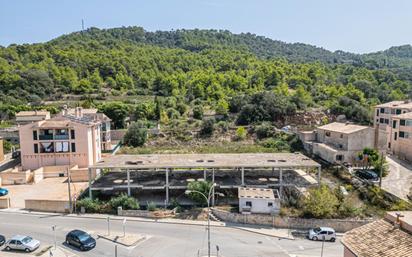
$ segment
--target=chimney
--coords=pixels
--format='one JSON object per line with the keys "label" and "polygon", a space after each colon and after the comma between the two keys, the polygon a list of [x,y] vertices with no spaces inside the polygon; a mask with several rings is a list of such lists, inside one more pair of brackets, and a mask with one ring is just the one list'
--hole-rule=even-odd
{"label": "chimney", "polygon": [[68,110],[67,105],[64,105],[63,107],[63,111],[62,112],[63,116],[69,115],[68,114]]}
{"label": "chimney", "polygon": [[83,107],[76,107],[75,112],[75,117],[78,118],[82,118],[83,117],[82,108]]}

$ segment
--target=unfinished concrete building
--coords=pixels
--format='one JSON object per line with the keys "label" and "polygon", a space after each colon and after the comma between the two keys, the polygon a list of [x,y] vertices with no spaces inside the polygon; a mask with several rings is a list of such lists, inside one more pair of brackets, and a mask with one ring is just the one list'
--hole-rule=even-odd
{"label": "unfinished concrete building", "polygon": [[[105,192],[122,191],[137,197],[144,206],[143,195],[148,194],[153,198],[154,194],[160,195],[154,202],[168,205],[172,197],[184,196],[184,192],[190,182],[206,180],[216,183],[215,190],[236,190],[236,202],[238,187],[270,188],[279,190],[281,195],[283,188],[291,186],[301,188],[320,184],[321,165],[300,153],[256,153],[252,154],[171,154],[149,155],[116,155],[108,157],[89,167],[89,197],[93,197],[93,191]],[[92,176],[96,172],[103,175],[92,181]],[[315,174],[316,178],[311,176],[309,172]],[[216,201],[213,195],[212,204]]]}

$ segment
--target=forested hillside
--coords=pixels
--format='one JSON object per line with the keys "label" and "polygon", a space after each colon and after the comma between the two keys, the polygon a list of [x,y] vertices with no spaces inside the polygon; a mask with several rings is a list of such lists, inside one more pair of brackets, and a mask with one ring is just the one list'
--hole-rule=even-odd
{"label": "forested hillside", "polygon": [[[34,106],[45,100],[57,100],[69,95],[82,95],[84,99],[106,99],[110,96],[158,96],[173,105],[164,104],[169,117],[184,112],[185,108],[176,105],[208,105],[218,113],[240,112],[239,117],[254,117],[238,121],[245,124],[263,120],[277,120],[288,114],[311,107],[318,107],[338,114],[343,113],[354,120],[368,122],[371,105],[381,102],[407,98],[411,88],[409,68],[412,62],[412,51],[410,46],[395,47],[379,53],[360,55],[341,52],[332,52],[306,44],[289,44],[249,34],[236,35],[226,31],[204,30],[183,30],[168,32],[147,32],[138,27],[103,30],[93,28],[63,36],[46,43],[27,45],[12,45],[6,48],[0,48],[0,112],[34,107],[25,106],[29,102]],[[160,112],[153,109],[152,118],[160,118]]]}

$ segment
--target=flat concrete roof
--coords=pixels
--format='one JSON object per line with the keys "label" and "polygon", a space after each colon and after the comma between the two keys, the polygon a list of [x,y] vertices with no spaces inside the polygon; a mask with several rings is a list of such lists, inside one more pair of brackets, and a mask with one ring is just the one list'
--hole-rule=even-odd
{"label": "flat concrete roof", "polygon": [[258,188],[239,187],[238,190],[238,198],[247,198],[266,199],[276,199],[274,193],[272,189]]}
{"label": "flat concrete roof", "polygon": [[403,101],[393,101],[381,104],[380,104],[374,107],[382,108],[389,107],[406,108],[412,108],[412,101],[410,100],[407,100]]}
{"label": "flat concrete roof", "polygon": [[337,132],[345,134],[349,134],[369,128],[368,126],[363,126],[354,124],[346,123],[334,122],[323,126],[318,127],[318,129]]}
{"label": "flat concrete roof", "polygon": [[321,165],[301,153],[243,153],[241,154],[164,154],[142,155],[113,155],[103,159],[89,168],[103,168],[126,169],[168,168],[236,168],[241,167],[252,168],[257,167],[266,168],[311,167],[319,167]]}

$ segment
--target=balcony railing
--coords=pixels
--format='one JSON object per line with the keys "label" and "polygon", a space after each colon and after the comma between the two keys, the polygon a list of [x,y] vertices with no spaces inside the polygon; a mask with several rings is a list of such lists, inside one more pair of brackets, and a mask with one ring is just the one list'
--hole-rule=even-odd
{"label": "balcony railing", "polygon": [[69,139],[69,135],[68,134],[66,135],[55,135],[54,139],[55,138],[57,140],[64,140]]}
{"label": "balcony railing", "polygon": [[39,140],[53,140],[53,135],[39,135]]}

